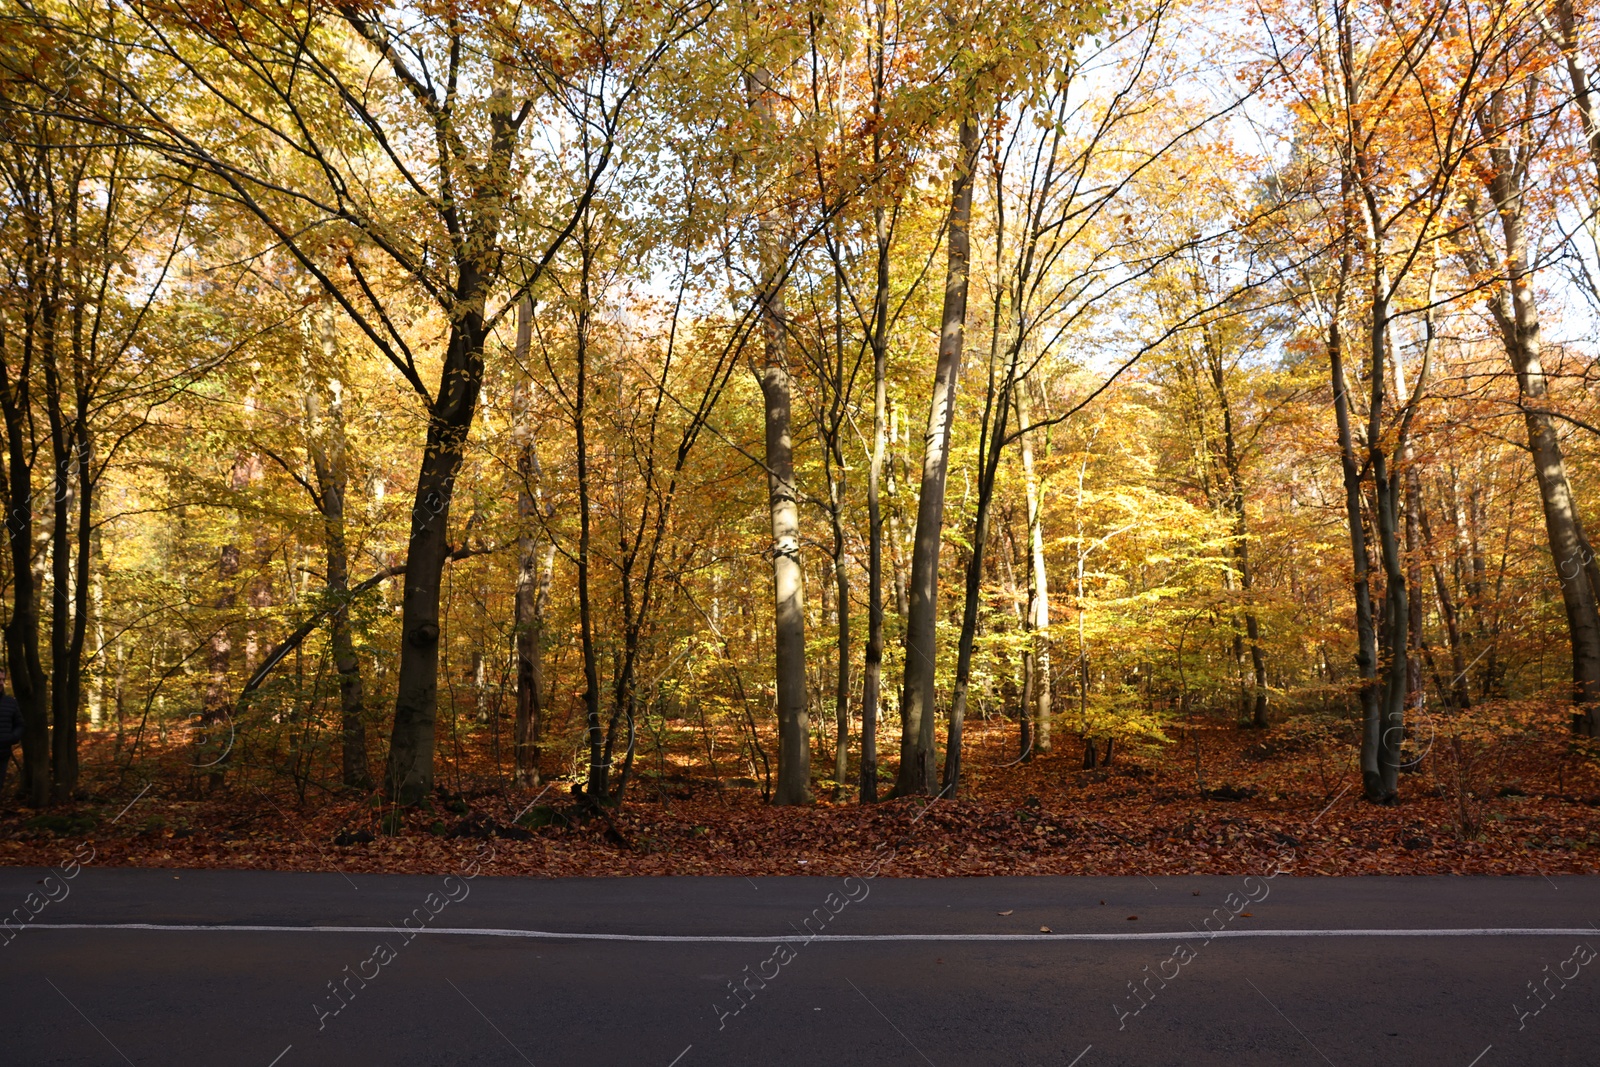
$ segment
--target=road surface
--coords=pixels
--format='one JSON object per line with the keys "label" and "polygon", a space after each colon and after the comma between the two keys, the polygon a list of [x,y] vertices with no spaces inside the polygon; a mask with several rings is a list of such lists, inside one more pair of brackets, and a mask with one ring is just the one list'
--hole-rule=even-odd
{"label": "road surface", "polygon": [[518,1065],[985,1065],[1430,1065],[1600,1065],[1600,878],[1001,878],[926,880],[879,878],[657,878],[542,880],[492,877],[492,859],[451,877],[104,869],[68,862],[53,870],[0,868],[0,906],[13,917],[0,935],[0,1063],[8,1065]]}

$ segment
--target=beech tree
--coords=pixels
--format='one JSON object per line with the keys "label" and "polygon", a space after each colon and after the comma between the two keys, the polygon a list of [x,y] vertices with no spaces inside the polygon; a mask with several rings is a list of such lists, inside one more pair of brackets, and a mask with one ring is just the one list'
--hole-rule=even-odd
{"label": "beech tree", "polygon": [[[206,14],[138,6],[106,32],[113,46],[93,69],[130,100],[125,112],[74,107],[71,118],[121,133],[205,181],[205,192],[256,219],[309,274],[411,386],[427,414],[426,444],[416,483],[402,602],[402,650],[384,788],[399,802],[416,803],[432,791],[437,701],[439,583],[449,544],[450,505],[482,378],[484,344],[490,330],[533,288],[575,228],[606,168],[633,99],[668,47],[708,17],[709,6],[629,9],[625,18],[590,24],[555,6],[506,16],[465,11],[408,13],[332,4],[297,13],[246,0]],[[592,169],[566,183],[532,184],[540,169],[517,151],[530,115],[538,122],[577,122],[600,149],[586,156]],[[426,338],[406,329],[394,306],[403,294],[433,306],[444,335],[433,388],[416,350]],[[66,48],[101,31],[89,10],[69,21],[40,10],[29,11],[38,33],[58,37]],[[541,247],[509,254],[501,242],[523,205],[550,220]],[[563,51],[591,46],[596,68],[580,79],[563,73]],[[168,72],[188,93],[157,95],[135,63]]]}

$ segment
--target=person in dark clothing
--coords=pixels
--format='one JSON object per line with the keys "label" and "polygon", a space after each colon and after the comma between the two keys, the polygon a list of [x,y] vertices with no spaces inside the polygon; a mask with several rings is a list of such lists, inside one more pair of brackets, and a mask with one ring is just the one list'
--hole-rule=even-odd
{"label": "person in dark clothing", "polygon": [[13,746],[22,739],[23,731],[23,722],[21,710],[17,700],[3,689],[3,680],[0,680],[0,755],[4,755],[0,762],[0,793],[3,793],[8,769],[11,761]]}

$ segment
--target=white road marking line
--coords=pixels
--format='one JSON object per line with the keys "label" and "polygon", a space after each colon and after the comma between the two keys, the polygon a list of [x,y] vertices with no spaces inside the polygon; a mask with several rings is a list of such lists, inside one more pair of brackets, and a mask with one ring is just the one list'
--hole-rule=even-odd
{"label": "white road marking line", "polygon": [[1492,1044],[1484,1049],[1467,1067],[1475,1067],[1492,1048]]}
{"label": "white road marking line", "polygon": [[275,1067],[292,1048],[292,1044],[289,1044],[267,1067]]}
{"label": "white road marking line", "polygon": [[[1051,934],[955,933],[847,934],[809,936],[800,934],[750,935],[682,935],[607,933],[495,928],[420,928],[416,934],[555,940],[641,942],[646,943],[744,943],[757,944],[831,942],[835,943],[886,942],[1126,942],[1206,939],[1303,938],[1556,937],[1593,934],[1593,927],[1567,928],[1284,929],[1224,930],[1213,933],[1190,931],[1151,931],[1116,933],[1055,933]],[[261,933],[395,934],[392,926],[341,926],[307,925],[110,923],[35,923],[27,925],[34,930]]]}

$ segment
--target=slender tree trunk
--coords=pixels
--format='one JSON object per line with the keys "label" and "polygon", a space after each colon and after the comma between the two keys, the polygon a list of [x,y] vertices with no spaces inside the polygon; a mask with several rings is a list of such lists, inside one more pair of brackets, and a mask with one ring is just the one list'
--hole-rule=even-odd
{"label": "slender tree trunk", "polygon": [[[51,616],[49,634],[51,673],[50,695],[51,715],[51,766],[52,800],[58,804],[71,799],[77,781],[77,715],[79,694],[75,685],[71,653],[73,552],[74,538],[72,533],[75,498],[73,445],[76,432],[62,403],[66,398],[57,365],[56,329],[50,329],[44,336],[43,366],[45,377],[46,409],[51,441],[53,502],[51,514]],[[51,289],[61,292],[59,275]],[[59,315],[50,315],[51,323],[59,323]]]}
{"label": "slender tree trunk", "polygon": [[[1259,619],[1251,600],[1254,581],[1249,548],[1249,529],[1243,481],[1242,463],[1238,448],[1231,402],[1222,355],[1208,336],[1207,355],[1212,388],[1221,412],[1224,469],[1228,477],[1227,502],[1233,526],[1233,552],[1239,575],[1239,585],[1244,601],[1244,638],[1249,645],[1253,686],[1242,716],[1258,729],[1268,727],[1268,695],[1264,652],[1261,644]],[[1243,642],[1235,632],[1235,659],[1242,659]]]}
{"label": "slender tree trunk", "polygon": [[[94,684],[90,691],[88,712],[90,725],[97,727],[104,724],[110,686],[109,649],[106,641],[105,620],[105,603],[103,582],[97,573],[91,584],[91,609],[93,613],[97,652]],[[103,552],[98,531],[94,538],[94,556],[103,570]]]}
{"label": "slender tree trunk", "polygon": [[591,587],[591,476],[587,435],[587,413],[589,382],[589,285],[592,255],[586,216],[582,224],[580,295],[577,316],[575,356],[574,418],[579,520],[579,535],[576,561],[582,659],[585,686],[583,697],[589,755],[588,781],[584,793],[591,806],[607,801],[609,794],[609,763],[605,749],[605,731],[601,723],[598,655],[595,640]]}
{"label": "slender tree trunk", "polygon": [[[765,433],[765,463],[768,477],[775,634],[775,684],[779,731],[778,778],[773,802],[783,806],[810,802],[809,716],[807,704],[804,582],[800,552],[799,513],[792,454],[791,386],[787,360],[786,314],[783,293],[787,271],[776,220],[768,213],[759,222],[759,253],[761,261],[760,312],[764,359],[758,375],[764,401]],[[750,76],[747,87],[758,122],[773,127],[770,74],[762,68]]]}
{"label": "slender tree trunk", "polygon": [[798,514],[790,431],[791,412],[789,373],[783,363],[782,310],[769,299],[766,313],[768,352],[761,379],[766,417],[766,442],[772,546],[777,704],[779,727],[779,770],[774,802],[783,805],[809,802],[809,750],[804,625],[804,592]]}
{"label": "slender tree trunk", "polygon": [[[873,358],[873,431],[867,493],[869,533],[868,587],[868,633],[864,656],[862,723],[859,802],[872,803],[878,800],[877,734],[884,644],[883,559],[884,517],[880,491],[884,469],[888,412],[887,379],[891,237],[888,213],[881,201],[874,203],[873,216],[876,251],[871,342]],[[879,3],[874,12],[872,104],[873,110],[872,144],[874,171],[881,176],[883,169],[882,116],[885,88],[886,4]]]}
{"label": "slender tree trunk", "polygon": [[[215,791],[225,784],[226,760],[231,748],[231,727],[221,728],[230,707],[230,675],[234,642],[235,622],[231,616],[238,602],[237,578],[242,568],[242,555],[235,539],[219,550],[217,569],[218,594],[212,605],[217,615],[206,653],[207,683],[203,695],[192,765],[205,774],[208,788]],[[253,457],[246,453],[239,453],[235,457],[229,476],[229,485],[235,495],[242,494],[249,486]]]}
{"label": "slender tree trunk", "polygon": [[1408,440],[1403,454],[1401,475],[1404,479],[1405,505],[1405,548],[1409,607],[1407,663],[1407,705],[1415,716],[1420,714],[1425,699],[1423,672],[1425,607],[1423,600],[1423,539],[1421,529],[1421,482],[1412,445]]}
{"label": "slender tree trunk", "polygon": [[959,787],[961,773],[964,723],[982,587],[982,571],[996,477],[1003,452],[1016,370],[1017,354],[1022,338],[1018,337],[1010,352],[996,390],[995,345],[991,343],[989,379],[979,445],[980,469],[977,506],[971,553],[966,567],[962,623],[959,639],[957,666],[947,733],[947,745],[941,785],[941,795],[954,795]]}
{"label": "slender tree trunk", "polygon": [[1034,433],[1030,428],[1031,418],[1028,395],[1028,382],[1019,382],[1015,392],[1021,453],[1023,463],[1029,536],[1030,576],[1029,627],[1032,632],[1030,650],[1033,679],[1033,745],[1036,752],[1050,752],[1053,713],[1048,629],[1050,625],[1049,584],[1042,521],[1042,492],[1035,468]]}
{"label": "slender tree trunk", "polygon": [[346,544],[345,503],[348,480],[341,390],[327,388],[329,377],[344,381],[338,350],[336,318],[330,310],[321,321],[321,366],[306,368],[304,399],[308,430],[308,449],[318,486],[319,503],[323,521],[326,558],[326,594],[336,605],[329,618],[332,653],[340,685],[341,781],[348,788],[366,790],[372,787],[366,742],[364,688],[359,659],[355,651],[349,616],[349,564]]}
{"label": "slender tree trunk", "polygon": [[[1017,585],[1015,562],[1019,555],[1014,528],[1013,508],[1008,505],[1004,522],[1005,536],[1003,543],[1005,551],[1000,558],[1003,585],[1018,629],[1024,632],[1028,630],[1025,600]],[[1018,742],[1018,758],[1027,758],[1031,753],[1032,739],[1028,697],[1031,675],[1025,665],[1020,685],[1015,670],[1008,664],[1004,690],[1009,707],[1016,706],[1019,731]]]}
{"label": "slender tree trunk", "polygon": [[1372,796],[1380,791],[1380,778],[1377,758],[1381,733],[1378,692],[1376,682],[1378,661],[1376,628],[1371,597],[1370,558],[1366,540],[1361,497],[1360,467],[1355,450],[1343,360],[1342,332],[1338,317],[1341,309],[1336,305],[1328,327],[1327,344],[1346,504],[1346,518],[1353,561],[1353,585],[1358,641],[1356,663],[1361,683],[1359,694],[1362,711],[1363,739],[1361,747],[1361,767],[1367,796]]}
{"label": "slender tree trunk", "polygon": [[93,465],[94,455],[90,419],[93,360],[86,353],[82,324],[83,310],[80,303],[74,346],[74,387],[75,405],[72,454],[77,484],[76,537],[73,582],[72,628],[68,646],[65,683],[69,688],[68,713],[73,724],[70,784],[64,791],[67,796],[77,793],[79,759],[77,737],[77,724],[84,691],[83,668],[90,609],[91,577],[95,529],[93,507],[97,483]]}
{"label": "slender tree trunk", "polygon": [[908,478],[903,453],[896,447],[901,444],[900,408],[891,400],[888,407],[888,451],[885,458],[886,470],[885,494],[887,498],[885,510],[888,533],[889,554],[895,614],[904,620],[909,610],[905,553],[905,537],[900,490]]}
{"label": "slender tree trunk", "polygon": [[40,808],[50,801],[50,724],[48,684],[39,649],[39,589],[33,566],[34,505],[32,460],[29,447],[30,383],[37,339],[37,318],[30,314],[23,323],[22,356],[16,368],[7,365],[5,346],[0,346],[0,408],[6,427],[5,495],[7,540],[11,558],[12,605],[5,627],[8,685],[19,704],[23,719],[23,770],[21,790],[25,803]]}
{"label": "slender tree trunk", "polygon": [[515,598],[515,646],[517,661],[517,696],[514,732],[514,778],[520,786],[540,785],[540,750],[544,713],[544,685],[542,663],[544,618],[548,603],[556,546],[547,526],[542,542],[534,532],[541,518],[549,520],[554,506],[547,504],[541,517],[542,476],[531,419],[531,384],[524,379],[531,339],[533,306],[526,297],[519,306],[515,356],[518,383],[513,396],[518,450],[519,567]]}
{"label": "slender tree trunk", "polygon": [[1521,404],[1543,510],[1548,544],[1558,573],[1571,644],[1574,711],[1570,721],[1574,733],[1591,737],[1598,733],[1595,708],[1600,702],[1600,612],[1597,608],[1597,592],[1589,575],[1595,559],[1584,538],[1560,443],[1551,415],[1548,384],[1543,370],[1539,314],[1534,301],[1525,227],[1523,191],[1512,174],[1497,174],[1490,180],[1490,190],[1500,217],[1507,286],[1488,300],[1489,308],[1501,332],[1503,343],[1517,375]]}
{"label": "slender tree trunk", "polygon": [[905,672],[902,701],[901,759],[895,792],[899,796],[932,792],[935,778],[934,726],[937,593],[945,488],[957,385],[962,352],[969,277],[969,229],[978,144],[977,126],[971,115],[963,115],[960,125],[958,154],[952,184],[948,232],[949,249],[938,360],[926,434],[907,614]]}
{"label": "slender tree trunk", "polygon": [[841,456],[835,458],[840,473],[831,482],[830,515],[832,520],[834,577],[836,588],[837,626],[837,661],[835,695],[836,741],[834,755],[834,780],[842,788],[848,776],[848,742],[851,681],[850,661],[851,655],[849,578],[846,560],[843,514],[845,498],[845,480]]}
{"label": "slender tree trunk", "polygon": [[[1392,456],[1384,450],[1380,426],[1385,404],[1385,362],[1388,358],[1391,292],[1387,272],[1380,260],[1373,272],[1370,337],[1371,397],[1369,402],[1368,457],[1375,497],[1375,523],[1385,580],[1382,648],[1386,661],[1380,709],[1380,731],[1376,757],[1379,777],[1377,787],[1367,789],[1367,800],[1391,804],[1397,796],[1409,678],[1409,590],[1400,546],[1401,510],[1401,473],[1391,469]],[[1381,235],[1373,236],[1372,248],[1381,249]],[[1396,441],[1397,447],[1404,448],[1404,441]]]}
{"label": "slender tree trunk", "polygon": [[1470,685],[1467,679],[1468,666],[1462,636],[1458,609],[1451,591],[1444,567],[1436,555],[1434,539],[1426,507],[1419,490],[1416,509],[1423,548],[1429,562],[1441,619],[1444,624],[1451,655],[1453,675],[1441,691],[1441,698],[1451,700],[1457,710],[1466,710],[1471,706]]}

